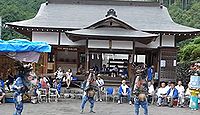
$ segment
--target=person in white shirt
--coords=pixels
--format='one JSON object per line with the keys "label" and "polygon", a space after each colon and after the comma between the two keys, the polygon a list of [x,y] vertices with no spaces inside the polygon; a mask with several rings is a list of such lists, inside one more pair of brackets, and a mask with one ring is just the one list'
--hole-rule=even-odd
{"label": "person in white shirt", "polygon": [[104,82],[104,80],[100,77],[100,73],[99,75],[98,73],[96,83],[97,83],[98,89],[97,96],[97,100],[95,101],[99,101],[102,102],[102,93],[104,86],[103,88]]}
{"label": "person in white shirt", "polygon": [[165,83],[163,83],[165,82],[161,83],[161,86],[158,90],[156,94],[158,97],[157,105],[160,106],[166,103],[166,94],[167,92],[165,87]]}
{"label": "person in white shirt", "polygon": [[166,91],[167,92],[171,87],[171,83],[173,82],[169,81],[168,80],[168,85],[165,87]]}
{"label": "person in white shirt", "polygon": [[72,80],[72,71],[73,70],[69,69],[68,70],[66,73],[66,81],[67,87],[68,89],[70,85]]}
{"label": "person in white shirt", "polygon": [[119,105],[121,103],[120,99],[121,101],[121,97],[127,97],[128,99],[129,104],[131,105],[132,104],[131,99],[131,92],[129,86],[126,85],[126,80],[122,80],[122,83],[119,88],[118,93],[118,103]]}
{"label": "person in white shirt", "polygon": [[55,78],[61,80],[63,77],[63,73],[61,67],[57,68],[59,69],[53,74],[57,77]]}
{"label": "person in white shirt", "polygon": [[148,97],[148,103],[153,103],[153,99],[155,91],[154,93],[154,87],[152,82],[148,82],[148,94],[149,92]]}
{"label": "person in white shirt", "polygon": [[183,107],[184,101],[184,95],[185,89],[182,85],[182,83],[179,79],[178,84],[175,88],[178,90],[178,98],[179,106],[182,107]]}

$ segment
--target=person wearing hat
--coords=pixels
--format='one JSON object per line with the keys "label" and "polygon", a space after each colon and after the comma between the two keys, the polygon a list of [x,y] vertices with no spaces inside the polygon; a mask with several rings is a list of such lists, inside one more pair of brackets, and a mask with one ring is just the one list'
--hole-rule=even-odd
{"label": "person wearing hat", "polygon": [[33,75],[31,71],[33,70],[33,68],[31,64],[25,65],[20,62],[19,64],[18,62],[18,67],[19,75],[18,73],[17,78],[14,82],[12,88],[14,92],[13,96],[15,105],[15,111],[13,115],[21,115],[21,114],[23,110],[23,105],[22,98],[23,94],[29,90],[31,86],[31,82],[33,79]]}
{"label": "person wearing hat", "polygon": [[103,88],[104,82],[104,80],[100,77],[100,73],[99,75],[98,73],[96,83],[97,83],[98,89],[97,96],[97,100],[95,101],[99,101],[102,102],[102,93],[104,86]]}
{"label": "person wearing hat", "polygon": [[68,89],[70,85],[72,80],[72,71],[73,70],[69,69],[68,70],[66,73],[66,81],[67,87]]}

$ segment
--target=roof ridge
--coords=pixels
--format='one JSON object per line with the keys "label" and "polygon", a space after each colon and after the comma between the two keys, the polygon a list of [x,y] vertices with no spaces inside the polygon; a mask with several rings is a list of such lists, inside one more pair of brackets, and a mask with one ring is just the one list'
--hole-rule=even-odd
{"label": "roof ridge", "polygon": [[124,1],[120,0],[46,0],[49,2],[47,3],[54,4],[78,4],[93,5],[118,5],[133,6],[158,6],[160,5],[159,2],[143,1],[134,1],[122,0]]}

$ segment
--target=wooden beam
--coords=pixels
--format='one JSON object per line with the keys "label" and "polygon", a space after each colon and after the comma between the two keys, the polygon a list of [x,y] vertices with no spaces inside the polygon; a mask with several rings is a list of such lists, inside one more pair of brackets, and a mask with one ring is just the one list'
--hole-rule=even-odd
{"label": "wooden beam", "polygon": [[86,65],[85,63],[86,67],[86,71],[90,70],[89,69],[89,56],[88,43],[88,39],[86,39],[85,54],[86,60]]}

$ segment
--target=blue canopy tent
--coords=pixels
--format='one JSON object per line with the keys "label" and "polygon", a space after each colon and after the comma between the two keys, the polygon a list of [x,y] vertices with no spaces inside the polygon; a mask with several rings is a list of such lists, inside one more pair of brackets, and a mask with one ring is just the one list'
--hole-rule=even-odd
{"label": "blue canopy tent", "polygon": [[13,39],[8,41],[0,40],[0,53],[1,55],[5,55],[12,58],[16,60],[27,62],[38,62],[40,54],[40,53],[45,52],[51,52],[51,46],[49,45],[45,42],[32,42],[25,39]]}

